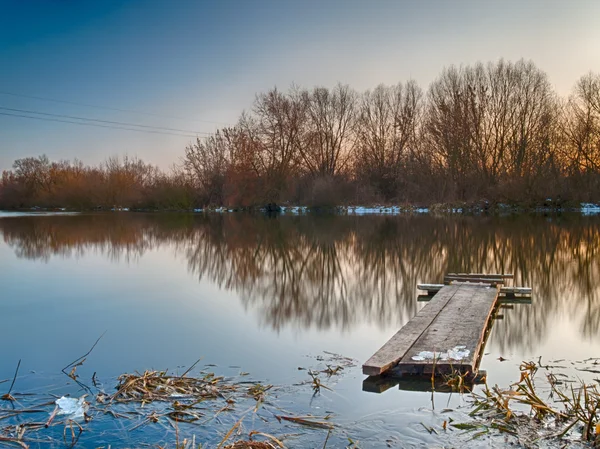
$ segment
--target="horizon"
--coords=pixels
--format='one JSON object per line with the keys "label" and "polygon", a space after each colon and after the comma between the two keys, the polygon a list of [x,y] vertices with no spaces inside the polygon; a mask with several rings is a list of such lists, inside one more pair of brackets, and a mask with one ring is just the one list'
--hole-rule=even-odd
{"label": "horizon", "polygon": [[[546,74],[556,93],[566,98],[579,78],[590,72],[600,73],[600,31],[593,22],[600,14],[600,3],[584,0],[571,3],[533,1],[521,6],[517,1],[480,3],[467,0],[450,4],[436,0],[417,3],[380,1],[366,6],[359,1],[293,2],[261,1],[251,5],[244,2],[185,2],[175,5],[162,1],[147,2],[115,0],[81,5],[70,1],[18,3],[2,2],[6,13],[0,20],[0,59],[7,68],[0,75],[0,170],[10,169],[15,159],[45,154],[52,160],[77,158],[92,166],[112,156],[134,155],[165,170],[182,156],[187,145],[199,136],[236,123],[243,110],[251,109],[255,96],[276,86],[283,90],[294,84],[307,88],[322,86],[331,87],[339,81],[360,92],[413,79],[425,90],[449,65],[470,65],[477,62],[531,60]],[[106,127],[81,126],[63,121],[78,121],[75,117],[94,118]],[[120,129],[131,124],[144,125],[144,132]]]}

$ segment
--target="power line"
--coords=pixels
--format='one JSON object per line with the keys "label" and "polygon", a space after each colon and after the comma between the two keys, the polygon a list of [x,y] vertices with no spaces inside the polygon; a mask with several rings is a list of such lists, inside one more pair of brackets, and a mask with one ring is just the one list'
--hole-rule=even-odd
{"label": "power line", "polygon": [[115,121],[97,119],[82,117],[60,114],[55,114],[22,109],[8,108],[0,106],[0,110],[22,113],[64,118],[75,120],[104,123],[122,126],[146,128],[148,129],[161,130],[194,134],[204,134],[208,135],[212,133],[204,132],[200,132],[166,127],[143,125],[139,124]]}
{"label": "power line", "polygon": [[193,120],[186,118],[148,112],[104,106],[90,104],[70,101],[37,96],[13,93],[12,92],[0,91],[0,94],[10,96],[26,98],[39,100],[60,103],[81,106],[114,111],[139,114],[143,115],[167,118],[182,120],[194,121],[204,123],[223,125],[229,125],[229,123],[211,121],[201,120]]}
{"label": "power line", "polygon": [[118,126],[104,125],[96,123],[88,122],[79,122],[47,117],[40,117],[9,113],[4,112],[0,112],[0,115],[7,116],[25,118],[46,121],[66,123],[80,125],[99,127],[111,129],[116,129],[133,131],[157,134],[161,134],[178,136],[194,138],[198,136],[184,134],[180,134],[163,131],[159,131],[146,129],[141,129],[122,127]]}

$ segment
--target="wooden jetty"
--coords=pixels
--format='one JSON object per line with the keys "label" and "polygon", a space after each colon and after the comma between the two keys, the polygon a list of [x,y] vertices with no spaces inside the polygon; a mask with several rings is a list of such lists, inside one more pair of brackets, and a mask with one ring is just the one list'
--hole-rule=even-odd
{"label": "wooden jetty", "polygon": [[444,284],[420,284],[419,288],[434,294],[426,305],[363,365],[363,373],[370,376],[379,376],[394,367],[393,374],[442,374],[456,371],[476,375],[484,344],[494,312],[499,302],[500,295],[519,295],[520,299],[531,294],[531,289],[521,289],[501,287],[512,275],[489,275],[478,273],[447,274]]}

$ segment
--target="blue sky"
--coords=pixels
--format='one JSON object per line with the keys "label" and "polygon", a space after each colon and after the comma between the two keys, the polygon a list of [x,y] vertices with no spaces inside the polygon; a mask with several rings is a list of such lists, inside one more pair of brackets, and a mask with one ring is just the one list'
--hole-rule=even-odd
{"label": "blue sky", "polygon": [[[293,83],[306,87],[331,86],[340,81],[362,91],[382,83],[391,84],[413,78],[425,89],[445,66],[473,63],[477,61],[531,59],[544,70],[560,95],[567,95],[578,78],[589,71],[600,72],[600,2],[595,0],[464,1],[320,0],[193,1],[57,0],[0,0],[0,109],[0,113],[20,114],[16,109],[180,129],[203,133],[214,132],[218,127],[234,123],[243,109],[249,109],[256,93],[276,86],[285,89]],[[0,170],[10,168],[13,159],[45,153],[52,159],[78,159],[95,164],[112,155],[133,154],[165,168],[177,161],[192,138],[186,136],[155,134],[85,126],[0,115]],[[64,101],[56,102],[8,94],[47,98]]]}

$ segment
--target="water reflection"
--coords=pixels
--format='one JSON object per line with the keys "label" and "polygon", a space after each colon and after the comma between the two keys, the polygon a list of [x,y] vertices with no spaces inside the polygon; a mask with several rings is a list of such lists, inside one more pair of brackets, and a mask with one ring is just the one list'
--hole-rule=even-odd
{"label": "water reflection", "polygon": [[409,217],[335,217],[331,216],[271,218],[241,214],[198,216],[187,215],[97,214],[74,216],[17,217],[0,219],[0,231],[6,244],[20,257],[48,262],[53,257],[83,257],[90,252],[102,254],[114,262],[133,262],[158,246],[169,246],[178,257],[185,257],[190,273],[201,281],[207,280],[224,289],[236,291],[246,309],[257,310],[262,324],[279,331],[287,326],[348,331],[363,323],[385,327],[400,326],[417,312],[415,285],[419,282],[441,280],[446,271],[515,272],[515,285],[534,286],[534,306],[517,308],[511,313],[506,332],[495,334],[495,343],[503,350],[518,349],[522,352],[534,347],[548,335],[550,318],[565,315],[577,322],[582,338],[597,338],[600,319],[600,293],[598,285],[600,270],[598,218],[569,216],[550,219],[530,216],[511,218],[456,217],[442,219],[429,216]]}

